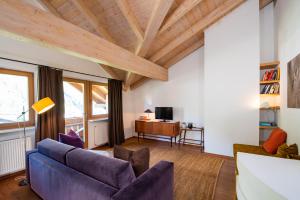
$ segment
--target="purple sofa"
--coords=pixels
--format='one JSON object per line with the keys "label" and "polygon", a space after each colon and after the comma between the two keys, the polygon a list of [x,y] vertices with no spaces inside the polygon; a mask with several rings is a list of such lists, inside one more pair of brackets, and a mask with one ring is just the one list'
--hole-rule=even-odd
{"label": "purple sofa", "polygon": [[60,143],[50,139],[46,139],[38,143],[36,150],[27,152],[26,167],[28,180],[33,191],[37,193],[42,199],[49,200],[104,200],[108,199],[117,200],[173,200],[173,180],[174,172],[173,163],[165,161],[161,161],[137,178],[135,176],[130,162],[108,157]]}

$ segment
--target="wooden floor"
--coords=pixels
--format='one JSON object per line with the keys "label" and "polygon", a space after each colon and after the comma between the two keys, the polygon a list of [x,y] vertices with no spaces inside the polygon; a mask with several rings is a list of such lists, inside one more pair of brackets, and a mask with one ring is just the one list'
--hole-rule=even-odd
{"label": "wooden floor", "polygon": [[[216,200],[228,200],[235,199],[235,184],[234,163],[234,159],[226,157],[220,157],[224,160],[223,164],[221,168],[217,182],[214,198]],[[0,199],[11,200],[35,200],[40,198],[27,187],[19,187],[16,178],[18,177],[14,176],[0,181]],[[198,148],[188,145],[183,145],[178,152],[183,152],[189,154],[193,154],[198,153],[204,156],[215,157],[219,157],[221,156],[203,153],[201,154]],[[167,148],[170,143],[152,140],[145,140],[141,141],[141,145],[146,142],[149,147],[150,145],[152,149],[158,146],[161,147],[163,146]],[[129,144],[136,143],[137,138],[133,138],[125,141],[125,146]],[[101,147],[100,149],[105,150],[103,149],[110,150],[106,147]],[[177,145],[172,147],[178,149]]]}

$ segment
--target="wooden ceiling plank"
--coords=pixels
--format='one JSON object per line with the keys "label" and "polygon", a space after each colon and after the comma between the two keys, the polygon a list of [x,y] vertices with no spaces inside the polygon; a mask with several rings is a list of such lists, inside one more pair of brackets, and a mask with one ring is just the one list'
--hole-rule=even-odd
{"label": "wooden ceiling plank", "polygon": [[157,0],[153,10],[149,21],[147,25],[147,27],[145,31],[144,39],[141,43],[137,49],[136,54],[142,57],[145,57],[147,52],[150,47],[151,44],[155,38],[161,25],[171,6],[174,0]]}
{"label": "wooden ceiling plank", "polygon": [[200,20],[190,28],[177,37],[161,49],[152,56],[150,58],[151,61],[156,62],[161,58],[183,43],[203,30],[214,23],[219,19],[225,15],[244,2],[246,0],[228,0],[221,5],[211,12],[206,16]]}
{"label": "wooden ceiling plank", "polygon": [[185,0],[183,3],[178,6],[178,7],[171,15],[166,21],[162,27],[159,31],[159,35],[160,34],[166,30],[174,24],[196,6],[203,0]]}
{"label": "wooden ceiling plank", "polygon": [[104,38],[111,42],[115,43],[115,41],[104,27],[104,25],[100,23],[98,19],[97,18],[87,6],[85,2],[82,0],[72,0],[72,2],[81,13],[86,19],[89,23],[89,24],[93,26],[93,27],[97,32],[99,34]]}
{"label": "wooden ceiling plank", "polygon": [[[73,0],[72,1],[75,6],[81,13],[92,27],[96,30],[98,34],[107,40],[111,42],[116,44],[116,42],[104,27],[104,25],[100,23],[96,16],[92,13],[83,0]],[[101,65],[100,65],[108,74],[112,76],[113,79],[121,79],[117,76],[114,75],[116,74],[113,69],[107,69],[111,67],[108,66],[103,64]],[[117,78],[114,78],[115,77]]]}
{"label": "wooden ceiling plank", "polygon": [[34,42],[49,48],[53,48],[66,54],[74,56],[94,62],[108,65],[112,67],[142,75],[151,78],[163,80],[168,80],[168,71],[164,68],[147,60],[135,55],[127,50],[112,43],[59,18],[53,16],[53,14],[46,12],[23,2],[16,0],[2,0],[0,3],[0,34],[25,42]]}
{"label": "wooden ceiling plank", "polygon": [[144,35],[142,28],[140,26],[138,21],[136,17],[132,11],[129,5],[127,0],[116,0],[116,2],[118,6],[123,14],[132,30],[140,42],[141,40],[142,42]]}
{"label": "wooden ceiling plank", "polygon": [[53,5],[48,1],[50,0],[38,0],[38,2],[43,8],[47,10],[51,13],[57,17],[62,18],[63,18],[61,14],[59,13],[55,7],[53,7]]}
{"label": "wooden ceiling plank", "polygon": [[[58,17],[62,19],[64,19],[62,15],[58,12],[56,8],[54,8],[48,0],[39,0],[40,5],[41,5],[50,12]],[[108,66],[101,64],[103,65],[98,65],[101,67],[114,79],[121,80],[121,79],[114,71],[114,69]],[[87,16],[92,16],[91,19],[87,19],[88,22],[92,25],[95,30],[97,30],[97,26],[93,26],[97,24],[96,23],[92,23],[90,22],[98,19],[94,19],[96,18],[91,15],[94,15],[92,13],[88,14],[85,14],[86,18],[90,18]],[[109,37],[105,39],[107,39],[111,41],[112,42],[116,42],[110,37]],[[101,33],[97,33],[100,35],[101,37]]]}
{"label": "wooden ceiling plank", "polygon": [[[174,1],[175,0],[157,0],[153,10],[149,21],[146,28],[144,38],[139,44],[135,53],[139,56],[144,57],[145,57],[153,41],[159,30],[159,29],[163,22],[166,16]],[[128,72],[127,73],[125,81],[125,88],[128,88],[131,83],[134,79],[136,75],[134,73]]]}

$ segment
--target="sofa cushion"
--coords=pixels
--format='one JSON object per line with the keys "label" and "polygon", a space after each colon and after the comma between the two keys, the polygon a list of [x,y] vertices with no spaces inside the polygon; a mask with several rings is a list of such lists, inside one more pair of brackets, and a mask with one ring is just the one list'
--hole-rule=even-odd
{"label": "sofa cushion", "polygon": [[80,138],[78,134],[74,131],[71,129],[70,129],[68,133],[67,134],[67,135]]}
{"label": "sofa cushion", "polygon": [[123,188],[132,183],[136,178],[134,172],[130,163],[126,161],[118,160],[120,159],[111,158],[81,149],[75,149],[67,154],[67,159],[66,164],[70,167],[85,174],[94,178],[104,183],[119,189]]}
{"label": "sofa cushion", "polygon": [[59,133],[59,141],[62,143],[70,145],[74,147],[81,148],[85,147],[84,146],[84,142],[81,139],[80,137],[76,136],[69,135],[65,134]]}
{"label": "sofa cushion", "polygon": [[149,148],[142,148],[136,151],[132,151],[125,148],[121,146],[116,145],[114,148],[114,157],[120,159],[127,161],[128,161],[131,163],[136,176],[137,177],[139,176],[147,170],[149,169],[150,155],[150,153]]}
{"label": "sofa cushion", "polygon": [[37,143],[37,146],[38,152],[51,158],[55,160],[64,164],[66,164],[66,156],[67,152],[71,151],[76,148],[74,147],[69,145],[63,144],[54,140],[47,138]]}
{"label": "sofa cushion", "polygon": [[275,128],[277,129],[274,129],[268,139],[264,142],[263,147],[268,153],[275,154],[279,146],[285,143],[286,141],[287,136],[286,132],[279,128]]}

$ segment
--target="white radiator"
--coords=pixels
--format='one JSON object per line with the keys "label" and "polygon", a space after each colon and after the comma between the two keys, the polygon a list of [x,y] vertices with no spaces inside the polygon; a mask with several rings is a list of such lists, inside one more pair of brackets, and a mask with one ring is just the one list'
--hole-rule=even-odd
{"label": "white radiator", "polygon": [[[0,176],[7,174],[12,173],[26,169],[25,168],[25,163],[24,142],[24,138],[18,138],[4,141],[0,141]],[[26,137],[26,149],[27,151],[32,149],[32,141],[30,137]]]}

